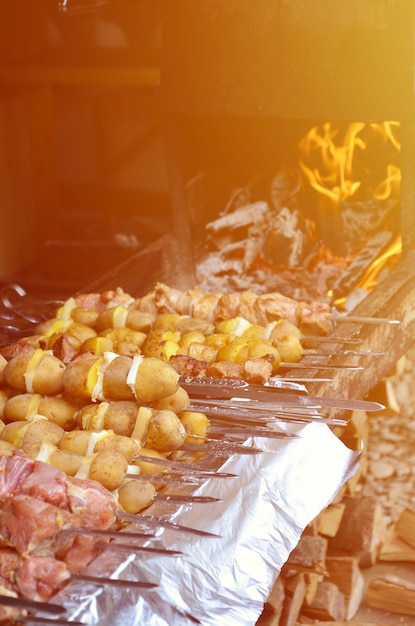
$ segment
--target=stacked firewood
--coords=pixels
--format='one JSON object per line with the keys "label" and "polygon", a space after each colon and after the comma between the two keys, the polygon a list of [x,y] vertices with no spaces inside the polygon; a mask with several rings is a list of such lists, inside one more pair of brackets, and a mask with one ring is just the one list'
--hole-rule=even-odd
{"label": "stacked firewood", "polygon": [[[401,622],[405,615],[405,625],[412,624],[411,617],[415,615],[415,580],[405,572],[401,576],[402,564],[413,564],[415,560],[415,509],[410,501],[393,510],[394,516],[380,497],[382,489],[373,490],[373,480],[383,480],[379,473],[379,464],[392,465],[391,460],[378,460],[371,441],[373,418],[378,427],[397,417],[399,409],[391,380],[387,378],[375,392],[382,393],[387,406],[386,413],[377,419],[362,412],[354,412],[346,429],[337,434],[349,448],[363,451],[358,470],[345,484],[335,499],[306,529],[282,570],[265,605],[257,626],[298,626],[305,624],[332,626],[369,626]],[[389,575],[387,566],[397,566],[400,575]],[[388,616],[387,621],[376,618],[382,613]]]}

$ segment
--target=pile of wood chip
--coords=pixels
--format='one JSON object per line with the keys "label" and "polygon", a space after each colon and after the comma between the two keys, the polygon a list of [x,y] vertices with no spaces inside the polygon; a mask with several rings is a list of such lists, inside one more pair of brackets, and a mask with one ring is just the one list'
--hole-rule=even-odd
{"label": "pile of wood chip", "polygon": [[349,448],[358,449],[363,441],[364,449],[360,465],[356,473],[344,486],[336,498],[305,530],[298,545],[291,554],[274,586],[257,626],[297,626],[305,624],[332,626],[380,626],[386,625],[415,626],[415,574],[412,567],[415,562],[415,442],[414,395],[415,345],[396,366],[393,372],[371,392],[371,397],[385,405],[386,409],[374,414],[354,412],[348,427],[336,433]]}

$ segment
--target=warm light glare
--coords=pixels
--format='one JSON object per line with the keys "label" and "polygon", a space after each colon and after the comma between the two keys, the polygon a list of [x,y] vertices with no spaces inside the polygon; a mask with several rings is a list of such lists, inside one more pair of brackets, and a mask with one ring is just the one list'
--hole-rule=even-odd
{"label": "warm light glare", "polygon": [[[395,162],[387,162],[379,167],[378,163],[361,166],[362,153],[369,150],[368,144],[371,137],[384,145],[385,159],[389,158],[389,153],[394,153],[394,159],[400,150],[400,143],[397,134],[399,127],[399,122],[387,122],[376,124],[350,123],[346,129],[343,139],[340,130],[329,121],[320,126],[314,126],[300,142],[299,146],[301,155],[300,164],[303,173],[313,189],[330,199],[335,206],[355,196],[358,190],[367,191],[371,197],[382,200],[392,197],[399,198],[401,176],[400,169]],[[363,178],[369,178],[372,189],[363,188]],[[357,162],[362,170],[360,172]]]}

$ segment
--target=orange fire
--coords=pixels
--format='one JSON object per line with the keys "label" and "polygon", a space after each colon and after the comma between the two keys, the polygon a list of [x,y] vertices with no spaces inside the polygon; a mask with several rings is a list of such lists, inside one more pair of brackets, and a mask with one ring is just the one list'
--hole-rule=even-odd
{"label": "orange fire", "polygon": [[[399,165],[400,144],[399,137],[400,122],[389,121],[381,123],[367,123],[357,122],[346,125],[335,125],[329,122],[312,127],[299,144],[301,170],[306,180],[317,195],[320,208],[331,209],[341,214],[346,204],[379,200],[379,215],[381,207],[398,205],[400,194],[401,172]],[[375,286],[377,279],[383,268],[388,268],[400,257],[402,249],[400,235],[395,235],[389,246],[366,270],[357,285],[369,291]],[[383,226],[377,226],[378,230],[382,230]]]}

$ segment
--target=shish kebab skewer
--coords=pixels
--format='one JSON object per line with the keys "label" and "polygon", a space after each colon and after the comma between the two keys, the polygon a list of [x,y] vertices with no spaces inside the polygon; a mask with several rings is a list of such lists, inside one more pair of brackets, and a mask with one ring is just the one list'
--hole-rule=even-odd
{"label": "shish kebab skewer", "polygon": [[[203,403],[208,400],[207,404],[211,404],[210,400],[225,400],[240,401],[241,408],[261,408],[270,412],[283,408],[294,408],[299,407],[320,408],[325,407],[349,410],[362,410],[370,412],[374,412],[385,408],[381,403],[371,401],[325,397],[287,393],[271,386],[263,386],[230,379],[222,379],[218,381],[212,378],[202,378],[186,376],[180,378],[180,384],[189,394],[192,403]],[[249,406],[246,401],[250,401]]]}

